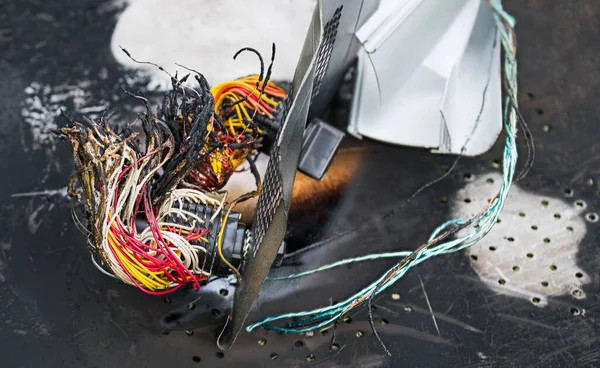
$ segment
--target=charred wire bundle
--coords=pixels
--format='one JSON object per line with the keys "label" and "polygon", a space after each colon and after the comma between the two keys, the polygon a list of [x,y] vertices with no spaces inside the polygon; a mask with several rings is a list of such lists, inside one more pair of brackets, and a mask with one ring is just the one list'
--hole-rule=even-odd
{"label": "charred wire bundle", "polygon": [[[72,150],[76,171],[69,181],[69,193],[83,204],[87,220],[85,230],[94,262],[103,272],[152,294],[160,294],[172,291],[188,283],[199,289],[200,282],[215,273],[236,273],[242,260],[233,253],[242,253],[241,249],[223,251],[224,238],[243,245],[243,231],[238,225],[239,215],[231,213],[234,205],[259,193],[260,178],[251,158],[260,143],[263,131],[253,121],[254,116],[269,116],[277,105],[270,97],[285,95],[284,91],[269,81],[271,65],[264,78],[262,58],[252,49],[261,59],[261,74],[217,85],[218,102],[203,74],[193,71],[199,88],[192,88],[184,85],[191,73],[180,79],[171,75],[172,89],[164,97],[156,115],[149,101],[140,94],[127,93],[143,102],[146,110],[137,117],[145,136],[141,138],[129,128],[119,129],[104,118],[99,121],[72,122],[57,132],[69,145]],[[221,190],[229,178],[247,160],[256,179],[257,189],[228,203],[226,191]]]}

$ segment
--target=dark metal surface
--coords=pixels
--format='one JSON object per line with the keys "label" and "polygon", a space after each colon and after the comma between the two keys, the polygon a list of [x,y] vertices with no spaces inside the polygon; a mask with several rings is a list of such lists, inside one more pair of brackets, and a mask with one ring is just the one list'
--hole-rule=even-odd
{"label": "dark metal surface", "polygon": [[[92,99],[111,101],[111,108],[122,112],[127,106],[111,98],[127,78],[112,59],[108,46],[117,11],[103,1],[0,2],[0,139],[2,190],[0,257],[0,359],[1,367],[160,367],[169,366],[240,367],[525,367],[600,367],[600,277],[600,224],[581,219],[586,233],[571,257],[589,280],[582,288],[583,299],[568,294],[548,297],[546,306],[490,287],[476,273],[468,256],[462,253],[435,258],[418,266],[374,304],[378,330],[393,355],[388,359],[371,333],[364,308],[336,329],[336,342],[341,349],[330,351],[331,335],[284,335],[266,331],[242,332],[232,350],[221,354],[214,344],[233,294],[233,288],[220,279],[206,286],[192,310],[188,304],[199,297],[191,291],[178,292],[167,299],[147,296],[98,272],[91,264],[83,238],[72,224],[66,199],[59,197],[9,198],[12,193],[62,188],[71,170],[67,149],[59,145],[56,152],[32,148],[31,136],[20,111],[27,96],[24,91],[34,81],[44,85],[76,84],[84,81]],[[569,1],[507,1],[507,7],[518,19],[521,105],[536,140],[537,154],[533,170],[519,185],[522,190],[556,201],[584,200],[587,212],[600,212],[600,133],[598,129],[600,84],[600,4],[593,0]],[[323,239],[370,222],[370,230],[355,236],[342,237],[291,259],[277,272],[286,273],[354,255],[394,249],[413,249],[421,243],[435,226],[450,216],[452,199],[471,175],[481,177],[497,170],[493,161],[501,158],[501,140],[486,156],[462,160],[452,176],[425,192],[393,216],[379,217],[397,206],[417,188],[450,166],[453,158],[433,155],[425,150],[346,142],[344,150],[357,150],[357,170],[339,192],[330,192],[328,206],[314,206],[313,215],[293,216],[291,240],[297,243],[310,237]],[[247,321],[254,322],[267,315],[319,306],[346,297],[382,273],[393,260],[352,265],[290,282],[266,283]],[[552,220],[551,213],[539,215],[540,225]],[[502,217],[519,215],[506,212]],[[534,257],[531,262],[546,262]]]}

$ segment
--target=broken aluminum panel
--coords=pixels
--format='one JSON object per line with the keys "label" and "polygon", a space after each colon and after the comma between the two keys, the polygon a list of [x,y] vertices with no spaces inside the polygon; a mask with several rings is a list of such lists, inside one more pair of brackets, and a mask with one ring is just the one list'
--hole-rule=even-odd
{"label": "broken aluminum panel", "polygon": [[348,132],[357,137],[366,137],[393,144],[430,148],[433,152],[472,155],[478,155],[488,150],[496,140],[502,128],[501,99],[500,48],[492,10],[484,0],[383,0],[378,10],[356,33],[362,45],[358,53],[357,74]]}

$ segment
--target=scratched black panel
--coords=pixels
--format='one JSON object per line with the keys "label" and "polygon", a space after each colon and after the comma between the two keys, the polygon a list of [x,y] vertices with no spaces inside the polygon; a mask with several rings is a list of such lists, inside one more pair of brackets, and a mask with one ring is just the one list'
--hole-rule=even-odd
{"label": "scratched black panel", "polygon": [[[198,295],[186,289],[166,299],[147,296],[100,274],[91,266],[83,238],[71,223],[68,202],[60,197],[11,198],[10,194],[63,187],[71,169],[67,149],[59,144],[55,152],[34,148],[29,126],[23,123],[22,108],[32,82],[50,86],[85,84],[90,99],[107,101],[117,112],[132,108],[119,98],[118,87],[127,83],[128,75],[114,63],[108,47],[118,8],[100,0],[48,2],[0,1],[0,145],[1,195],[0,221],[0,360],[5,367],[57,366],[62,367],[163,367],[167,364],[185,367],[262,367],[266,366],[363,367],[595,367],[600,366],[599,269],[600,223],[585,222],[587,231],[574,257],[579,269],[592,279],[581,288],[586,298],[578,299],[569,294],[548,298],[548,306],[538,307],[529,299],[499,293],[489,288],[476,274],[467,255],[457,254],[436,258],[417,267],[374,303],[376,327],[393,355],[388,359],[370,331],[364,309],[356,311],[350,323],[341,323],[336,332],[336,350],[330,350],[331,334],[289,335],[262,331],[242,333],[232,350],[221,355],[215,346],[215,336],[233,294],[230,286],[221,280],[211,283]],[[514,1],[506,6],[518,19],[521,107],[536,139],[537,154],[534,169],[519,185],[527,191],[552,198],[565,199],[570,190],[587,204],[586,211],[600,213],[600,158],[597,98],[600,94],[599,23],[600,4],[592,0],[568,2]],[[354,237],[343,237],[291,259],[277,272],[285,273],[353,255],[396,249],[414,249],[435,226],[451,215],[445,200],[465,185],[465,174],[479,175],[496,171],[493,161],[501,157],[502,141],[483,157],[462,160],[456,171],[443,182],[429,189],[392,217],[381,221],[379,216],[400,205],[414,190],[450,166],[453,158],[433,155],[423,150],[347,141],[343,149],[356,152],[356,171],[342,184],[319,188],[323,205],[292,207],[290,241],[297,243],[326,238],[366,223],[370,229]],[[248,317],[251,322],[270,314],[323,305],[351,294],[388,268],[394,261],[382,261],[354,265],[292,282],[267,283],[258,302],[260,307]],[[526,152],[521,138],[522,162]],[[345,113],[338,111],[333,116],[341,119]],[[200,296],[193,308],[188,304]]]}

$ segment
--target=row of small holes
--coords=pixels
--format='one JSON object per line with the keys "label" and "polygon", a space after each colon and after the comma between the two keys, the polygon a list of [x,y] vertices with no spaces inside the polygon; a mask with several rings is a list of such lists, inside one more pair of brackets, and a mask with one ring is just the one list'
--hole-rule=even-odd
{"label": "row of small holes", "polygon": [[[201,362],[201,358],[198,356],[193,356],[192,359],[192,361],[196,363],[200,363]],[[272,360],[276,360],[278,357],[279,356],[275,353],[271,353],[270,355],[270,359]],[[216,357],[220,359],[224,357],[224,353],[220,352],[216,352]],[[312,354],[308,357],[312,356],[314,361],[314,355]],[[333,344],[336,345],[338,344]]]}
{"label": "row of small holes", "polygon": [[[600,218],[596,213],[588,213],[585,217],[588,222],[596,223]],[[579,200],[575,202],[576,206],[580,208],[586,208],[586,204],[583,200]],[[448,200],[445,196],[440,199],[443,204],[448,204]],[[548,206],[549,204],[548,200],[544,200],[541,202],[543,206]],[[561,214],[555,213],[553,218],[561,219]],[[464,201],[466,203],[470,203],[473,201],[469,198],[465,198]],[[520,211],[519,216],[522,217],[526,217],[526,213]],[[490,178],[486,181],[489,183],[493,183],[494,182],[492,178]],[[533,230],[537,230],[537,226],[532,226]],[[498,219],[498,224],[502,220]],[[600,191],[598,193],[600,196]]]}
{"label": "row of small holes", "polygon": [[[198,356],[193,356],[192,359],[192,361],[196,363],[200,363],[201,362],[201,358]],[[223,352],[218,352],[214,355],[218,358],[221,359],[225,356]]]}
{"label": "row of small holes", "polygon": [[[549,266],[549,270],[555,271],[559,268],[555,265],[553,264]],[[512,269],[513,271],[517,272],[521,269],[518,265],[514,265]],[[471,255],[470,257],[472,261],[476,261],[478,260],[478,256],[476,255]],[[582,278],[583,277],[583,273],[579,272],[578,272],[574,275],[578,278]],[[530,259],[534,257],[534,253],[527,253],[525,257],[530,258]],[[491,251],[495,251],[497,248],[493,246],[490,246],[489,249]],[[499,283],[504,284],[504,282],[500,282],[505,280],[501,279],[500,278],[499,282]],[[543,286],[547,286],[548,285],[544,285],[542,282]]]}
{"label": "row of small holes", "polygon": [[[547,133],[551,132],[552,130],[552,126],[547,124],[543,126],[543,131]],[[544,114],[544,110],[541,108],[535,108],[535,111],[538,116],[542,116]],[[527,93],[528,97],[532,100],[534,99],[534,95],[531,93]]]}

